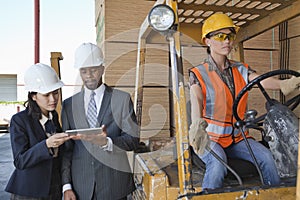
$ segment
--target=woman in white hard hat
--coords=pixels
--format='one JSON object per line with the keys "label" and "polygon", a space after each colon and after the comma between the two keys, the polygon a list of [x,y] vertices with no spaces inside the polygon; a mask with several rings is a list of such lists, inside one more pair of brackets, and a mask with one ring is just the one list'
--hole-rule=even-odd
{"label": "woman in white hard hat", "polygon": [[29,67],[24,76],[25,88],[28,92],[28,98],[24,105],[26,109],[14,115],[11,120],[10,129],[10,133],[15,169],[9,181],[5,190],[11,194],[11,200],[57,200],[62,198],[62,191],[60,170],[61,162],[61,156],[60,147],[64,142],[70,138],[67,133],[62,133],[57,112],[55,111],[59,98],[59,90],[64,84],[58,77],[53,68],[44,64],[39,63]]}
{"label": "woman in white hard hat", "polygon": [[[189,136],[191,145],[196,153],[206,163],[206,169],[202,185],[202,189],[210,189],[221,188],[227,171],[226,167],[205,149],[205,145],[210,145],[211,149],[226,162],[228,157],[243,159],[248,161],[253,162],[252,158],[246,146],[246,144],[239,130],[234,128],[234,119],[232,111],[233,102],[235,97],[247,83],[259,76],[256,72],[250,68],[247,64],[230,60],[227,58],[233,47],[233,42],[240,27],[235,26],[231,18],[224,14],[216,13],[207,18],[202,27],[202,43],[208,46],[208,56],[206,60],[198,66],[191,68],[189,72],[190,80],[190,87],[192,127],[201,127],[200,131],[191,131]],[[256,157],[259,166],[262,172],[264,184],[269,185],[276,185],[280,183],[280,179],[271,153],[265,146],[251,138],[246,131],[246,136]],[[282,81],[274,78],[270,78],[263,81],[262,84],[265,89],[280,89],[285,95],[297,88],[300,83],[300,78]],[[246,110],[247,104],[247,98],[243,98],[240,103],[239,116],[243,116]],[[202,135],[208,134],[210,141],[206,144],[201,144]],[[285,87],[288,83],[291,87]]]}

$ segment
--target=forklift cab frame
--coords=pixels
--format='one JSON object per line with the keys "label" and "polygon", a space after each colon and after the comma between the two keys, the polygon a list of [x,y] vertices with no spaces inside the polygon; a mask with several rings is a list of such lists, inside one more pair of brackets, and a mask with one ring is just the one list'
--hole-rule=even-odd
{"label": "forklift cab frame", "polygon": [[[192,164],[191,155],[188,138],[188,120],[186,103],[185,84],[183,74],[182,52],[181,45],[181,33],[185,34],[200,43],[200,37],[201,33],[199,24],[184,24],[182,18],[186,17],[185,12],[191,9],[209,9],[213,11],[207,17],[216,12],[230,13],[234,16],[234,12],[241,11],[239,9],[227,6],[217,6],[213,7],[208,1],[195,7],[191,4],[195,1],[156,0],[153,8],[159,5],[165,5],[173,11],[174,17],[174,22],[170,21],[170,26],[164,30],[157,29],[161,36],[167,39],[169,46],[170,79],[172,95],[171,101],[174,115],[175,139],[176,143],[175,147],[177,167],[179,188],[172,187],[169,183],[170,178],[166,175],[154,158],[161,156],[154,152],[137,154],[135,157],[135,177],[138,189],[134,196],[138,199],[215,199],[219,198],[224,199],[240,198],[259,199],[288,199],[295,198],[300,199],[300,178],[298,177],[296,186],[278,187],[264,188],[264,187],[236,189],[229,192],[222,190],[206,195],[192,195],[200,192],[201,188],[194,187],[192,180]],[[278,1],[271,1],[279,7],[268,13],[260,12],[255,22],[246,22],[242,20],[236,20],[236,25],[243,26],[236,39],[236,50],[232,57],[234,59],[244,61],[243,46],[243,42],[285,21],[300,15],[300,1],[288,1],[284,2]],[[141,126],[143,96],[143,87],[145,64],[146,45],[149,37],[153,35],[154,27],[149,22],[150,16],[147,16],[140,28],[138,43],[138,50],[136,72],[135,97],[134,102],[138,122]],[[298,174],[300,168],[298,163]],[[236,5],[238,1],[234,1]],[[252,12],[253,16],[256,13]]]}

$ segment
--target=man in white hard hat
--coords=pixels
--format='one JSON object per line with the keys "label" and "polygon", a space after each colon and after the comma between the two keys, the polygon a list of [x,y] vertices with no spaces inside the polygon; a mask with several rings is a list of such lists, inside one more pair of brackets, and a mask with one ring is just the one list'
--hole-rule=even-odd
{"label": "man in white hard hat", "polygon": [[107,200],[126,199],[129,194],[135,190],[133,178],[129,163],[127,158],[126,151],[131,151],[136,149],[139,141],[137,124],[132,101],[130,95],[125,92],[111,88],[102,82],[102,76],[104,72],[104,61],[102,51],[97,45],[90,43],[84,43],[77,48],[75,55],[75,68],[79,70],[84,86],[80,92],[65,100],[62,107],[62,122],[63,130],[74,129],[93,128],[102,127],[102,132],[90,135],[78,134],[76,140],[69,141],[66,145],[66,149],[64,153],[62,172],[64,199],[71,200],[78,199],[82,200],[103,199]]}

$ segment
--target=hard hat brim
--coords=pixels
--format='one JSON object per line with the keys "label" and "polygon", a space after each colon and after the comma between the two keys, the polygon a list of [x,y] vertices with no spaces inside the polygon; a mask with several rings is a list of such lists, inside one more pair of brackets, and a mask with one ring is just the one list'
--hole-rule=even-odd
{"label": "hard hat brim", "polygon": [[42,94],[46,94],[56,90],[64,86],[64,84],[60,79],[58,82],[50,87],[46,88],[42,89],[44,88],[28,89],[25,86],[25,90],[27,90],[29,92],[36,92]]}
{"label": "hard hat brim", "polygon": [[201,42],[202,44],[206,45],[205,40],[206,36],[211,33],[214,32],[216,32],[223,29],[227,29],[228,28],[228,29],[233,28],[234,28],[234,29],[236,33],[237,34],[240,28],[239,26],[234,25],[234,26],[221,28],[217,30],[215,30],[206,34],[206,35],[202,37]]}

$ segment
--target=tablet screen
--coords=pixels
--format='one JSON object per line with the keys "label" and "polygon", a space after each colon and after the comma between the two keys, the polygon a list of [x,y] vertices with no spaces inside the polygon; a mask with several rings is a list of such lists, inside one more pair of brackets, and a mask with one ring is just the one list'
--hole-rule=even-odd
{"label": "tablet screen", "polygon": [[102,128],[98,127],[99,128],[91,128],[81,129],[69,130],[65,131],[66,133],[70,135],[83,134],[101,134],[102,132]]}

